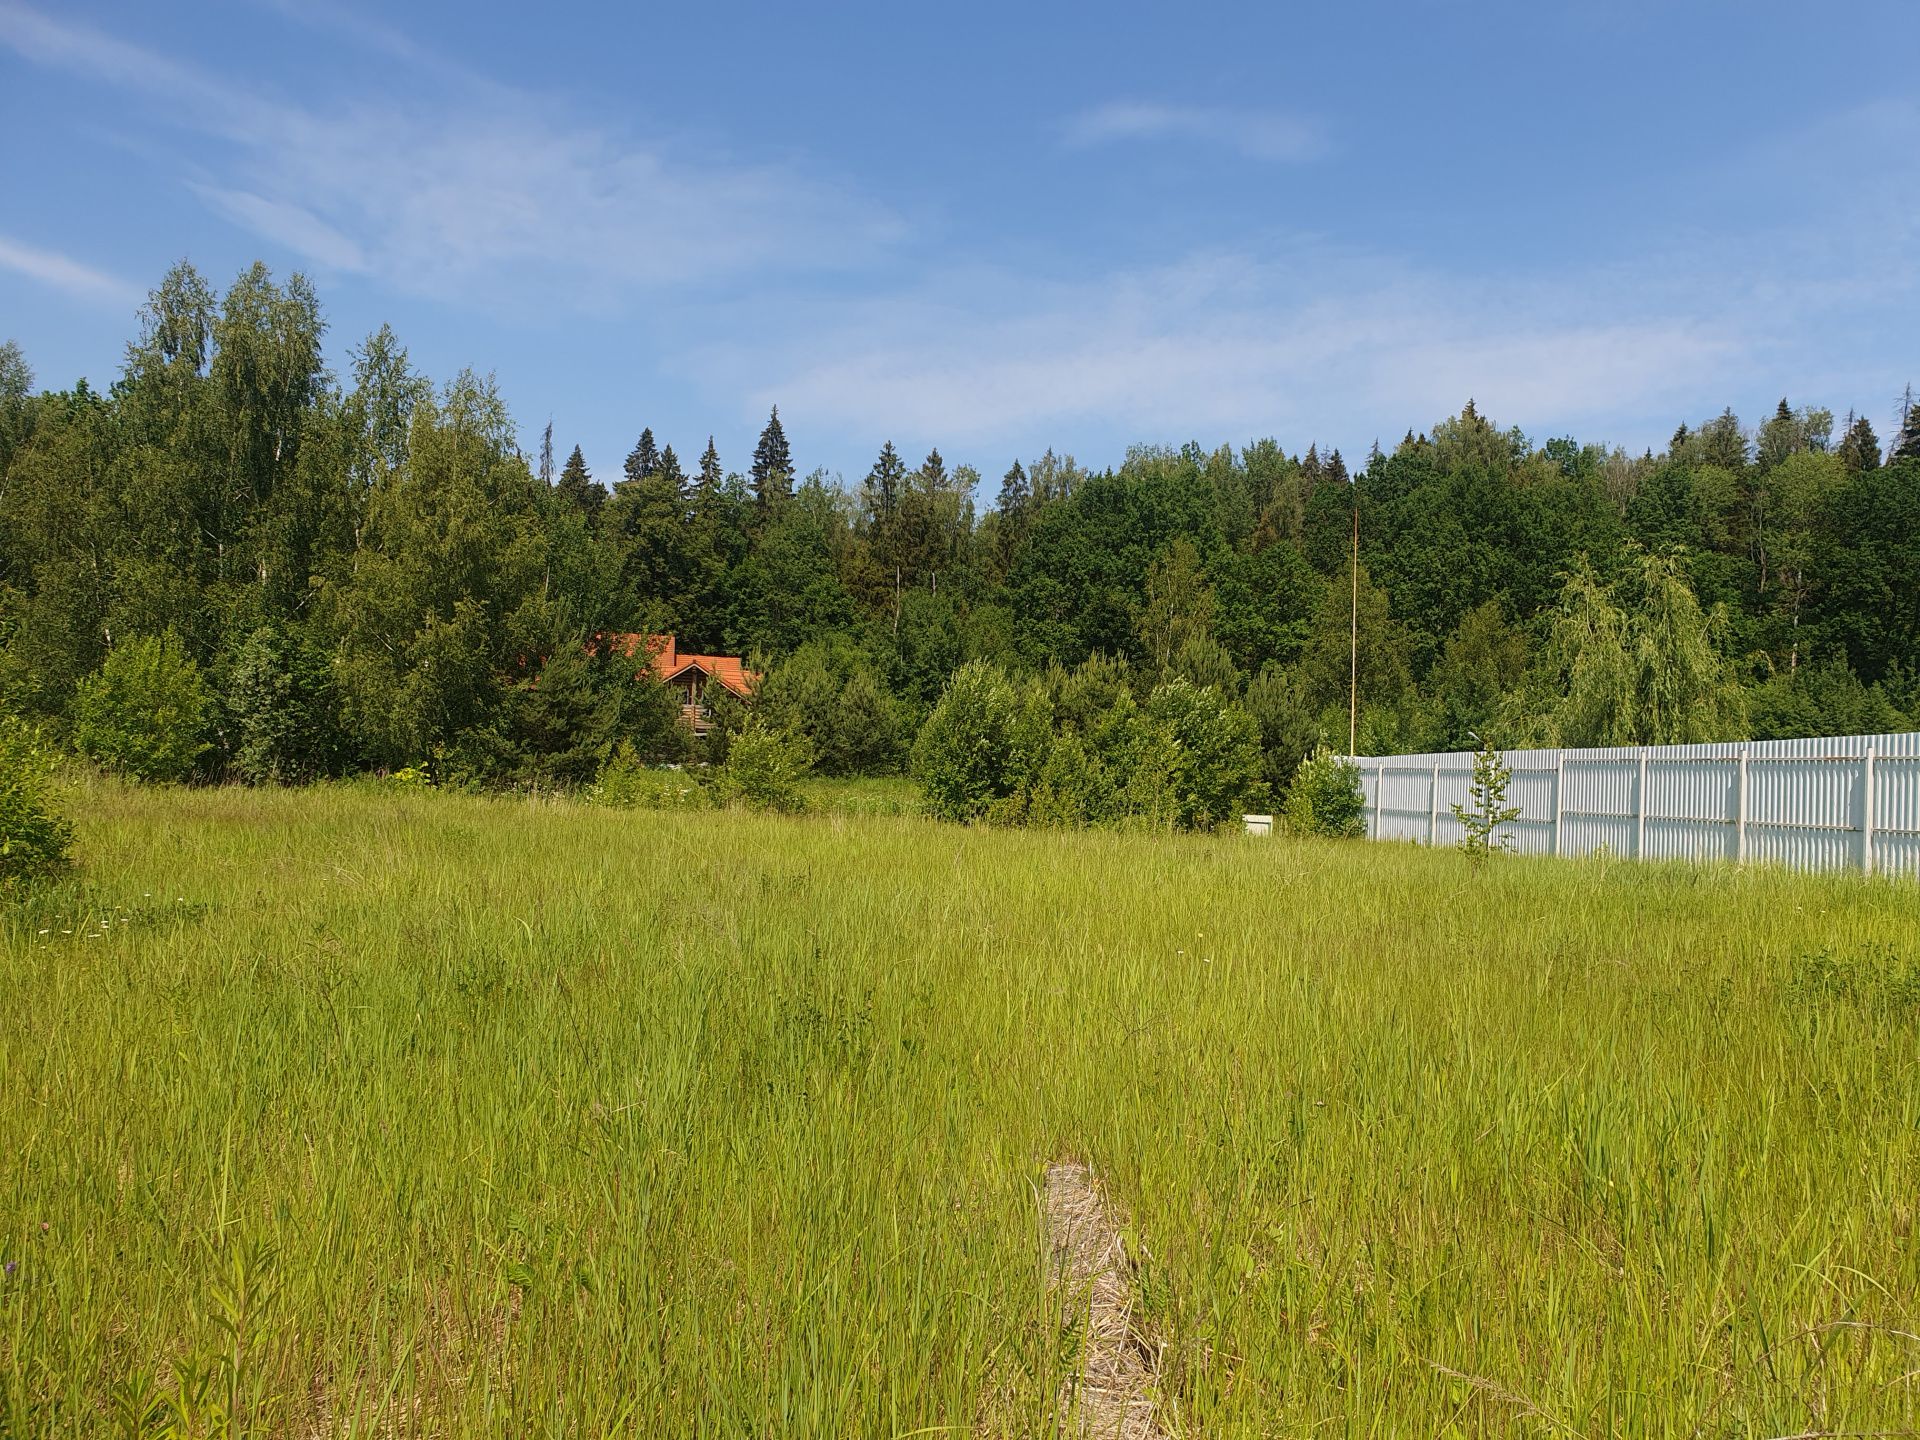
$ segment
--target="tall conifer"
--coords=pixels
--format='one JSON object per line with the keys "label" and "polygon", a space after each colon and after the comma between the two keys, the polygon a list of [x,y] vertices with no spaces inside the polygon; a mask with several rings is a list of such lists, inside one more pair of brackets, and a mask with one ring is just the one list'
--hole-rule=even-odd
{"label": "tall conifer", "polygon": [[762,515],[791,497],[794,472],[788,442],[781,424],[777,406],[772,407],[770,418],[757,443],[751,469],[752,487],[756,505]]}

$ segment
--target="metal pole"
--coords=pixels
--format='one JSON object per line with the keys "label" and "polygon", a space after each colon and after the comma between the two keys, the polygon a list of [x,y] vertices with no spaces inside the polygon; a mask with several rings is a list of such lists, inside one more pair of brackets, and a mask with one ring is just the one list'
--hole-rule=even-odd
{"label": "metal pole", "polygon": [[1357,730],[1357,584],[1358,526],[1357,487],[1351,496],[1353,506],[1352,521],[1352,555],[1351,570],[1352,588],[1350,618],[1350,710],[1349,757],[1355,753]]}
{"label": "metal pole", "polygon": [[1437,842],[1438,790],[1438,779],[1440,771],[1439,761],[1435,761],[1432,767],[1430,781],[1430,805],[1429,828],[1427,843],[1433,847]]}
{"label": "metal pole", "polygon": [[1556,758],[1554,785],[1552,825],[1552,852],[1556,857],[1562,853],[1562,831],[1563,795],[1565,760],[1564,752],[1560,752]]}
{"label": "metal pole", "polygon": [[1745,863],[1747,849],[1747,830],[1749,811],[1749,749],[1743,746],[1739,756],[1737,795],[1736,842],[1736,862]]}
{"label": "metal pole", "polygon": [[1874,872],[1875,752],[1870,741],[1863,760],[1862,809],[1862,860],[1863,872],[1870,875]]}
{"label": "metal pole", "polygon": [[1644,859],[1646,819],[1646,794],[1648,771],[1648,756],[1643,748],[1639,754],[1638,777],[1635,793],[1635,815],[1636,825],[1634,854],[1636,859]]}

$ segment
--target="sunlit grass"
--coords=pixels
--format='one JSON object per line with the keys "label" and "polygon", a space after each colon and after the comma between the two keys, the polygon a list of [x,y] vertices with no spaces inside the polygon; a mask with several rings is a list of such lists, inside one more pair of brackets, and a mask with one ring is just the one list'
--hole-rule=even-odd
{"label": "sunlit grass", "polygon": [[1145,1325],[1166,1348],[1165,1401],[1174,1433],[1766,1435],[1912,1427],[1920,1400],[1920,889],[1852,878],[1507,860],[1474,877],[1458,855],[1362,844],[972,831],[888,816],[664,814],[378,790],[155,792],[98,786],[80,796],[82,881],[0,923],[0,1434],[98,1434],[143,1411],[192,1433],[404,1434],[868,1435],[1045,1433],[1069,1346],[1046,1304],[1034,1183],[1050,1157],[1090,1159],[1130,1218]]}

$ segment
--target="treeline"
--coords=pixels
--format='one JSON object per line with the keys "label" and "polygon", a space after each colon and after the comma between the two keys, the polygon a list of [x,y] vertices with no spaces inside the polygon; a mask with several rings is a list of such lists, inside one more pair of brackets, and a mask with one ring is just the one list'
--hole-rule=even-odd
{"label": "treeline", "polygon": [[[492,381],[469,371],[433,386],[386,328],[354,347],[346,374],[328,372],[318,298],[299,275],[282,285],[256,265],[221,297],[183,264],[152,295],[114,385],[38,393],[17,346],[0,350],[0,705],[55,739],[115,760],[120,708],[167,692],[174,748],[147,769],[274,782],[410,767],[471,784],[590,782],[624,741],[646,757],[687,758],[670,699],[594,642],[611,631],[674,631],[684,650],[742,654],[768,671],[756,722],[802,738],[820,770],[861,774],[901,768],[953,675],[971,661],[981,690],[1088,696],[1163,717],[1158,740],[1129,721],[1127,752],[1157,754],[1201,693],[1256,745],[1255,776],[1208,812],[1280,792],[1316,745],[1347,748],[1350,605],[1358,588],[1358,751],[1372,754],[1497,742],[1646,743],[1881,730],[1920,724],[1920,406],[1883,445],[1866,419],[1788,403],[1750,430],[1731,411],[1677,431],[1663,453],[1640,454],[1500,429],[1473,406],[1359,464],[1313,446],[1140,448],[1098,473],[1049,451],[990,482],[933,452],[915,465],[886,443],[864,478],[799,473],[775,411],[743,474],[696,436],[685,457],[645,426],[617,476],[522,439]],[[1045,724],[1097,751],[1091,713]],[[1030,800],[1061,804],[1033,769]],[[716,752],[743,722],[723,715]]]}

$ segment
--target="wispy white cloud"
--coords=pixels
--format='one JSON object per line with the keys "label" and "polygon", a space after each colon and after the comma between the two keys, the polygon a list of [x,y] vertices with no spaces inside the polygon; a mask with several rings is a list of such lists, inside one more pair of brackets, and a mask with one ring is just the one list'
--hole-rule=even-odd
{"label": "wispy white cloud", "polygon": [[249,192],[196,183],[191,187],[217,211],[263,238],[279,243],[317,264],[348,272],[366,269],[366,257],[359,244],[300,205],[288,201],[271,199]]}
{"label": "wispy white cloud", "polygon": [[124,302],[137,299],[141,292],[130,283],[59,253],[31,246],[0,235],[0,268],[14,271],[40,283],[85,300]]}
{"label": "wispy white cloud", "polygon": [[1155,140],[1186,140],[1221,146],[1258,161],[1301,162],[1318,158],[1327,151],[1326,139],[1320,128],[1304,119],[1276,111],[1195,106],[1148,102],[1111,102],[1083,110],[1068,121],[1064,137],[1071,147],[1082,148],[1126,141]]}
{"label": "wispy white cloud", "polygon": [[[316,109],[245,91],[188,64],[8,0],[0,0],[0,41],[37,63],[79,73],[155,103],[158,118],[221,143],[194,156],[192,189],[225,218],[319,266],[367,272],[406,290],[480,302],[518,292],[593,307],[638,290],[679,286],[741,275],[842,268],[872,259],[901,234],[901,222],[887,209],[788,160],[743,161],[689,141],[558,119],[553,101],[442,70],[440,92],[411,102],[360,98]],[[388,52],[405,40],[381,28]]]}

